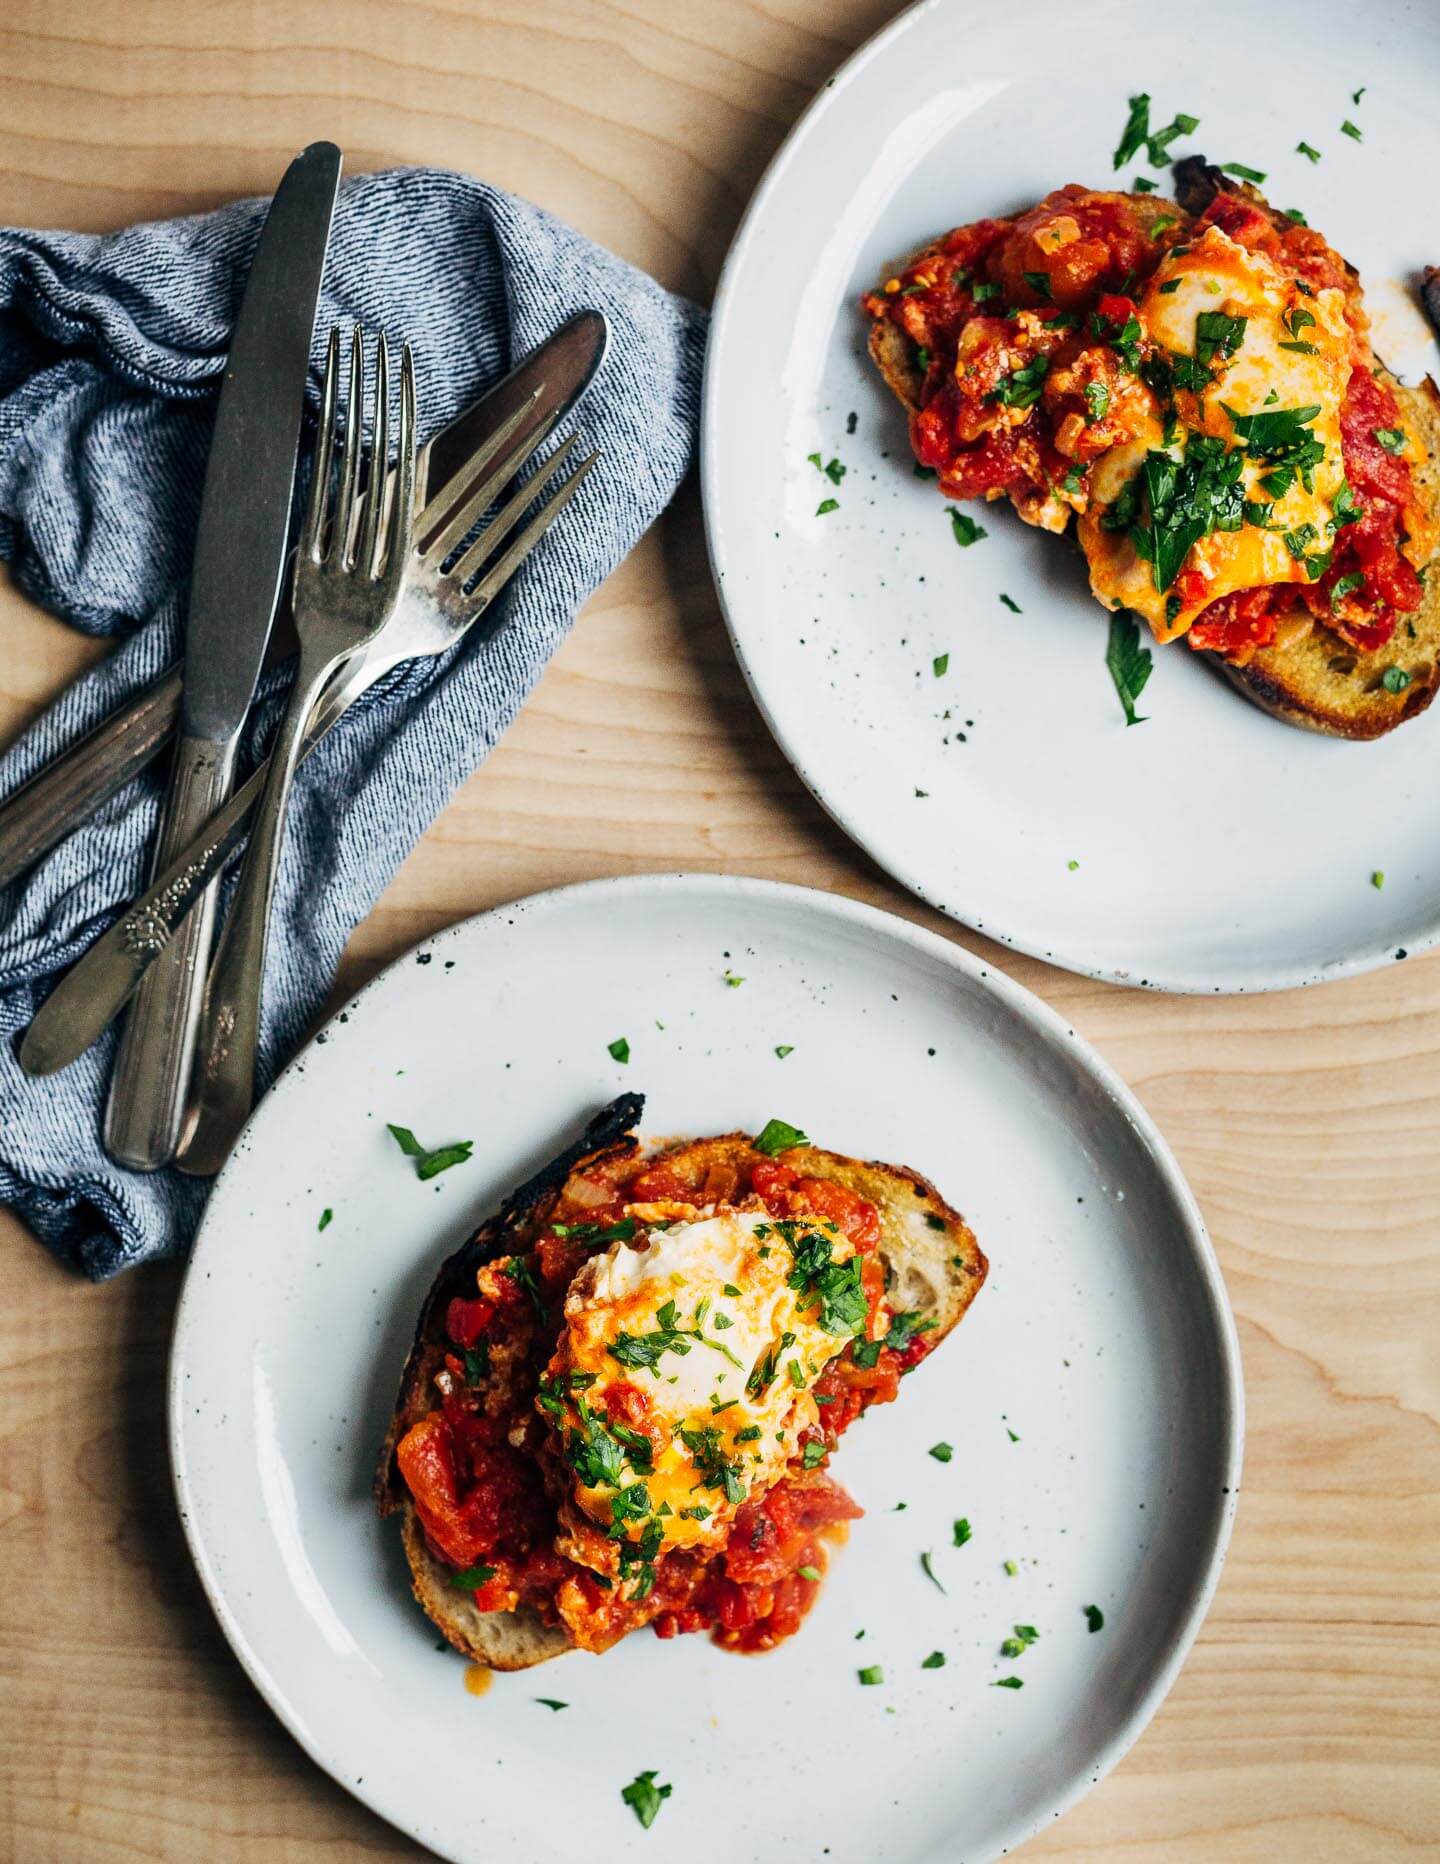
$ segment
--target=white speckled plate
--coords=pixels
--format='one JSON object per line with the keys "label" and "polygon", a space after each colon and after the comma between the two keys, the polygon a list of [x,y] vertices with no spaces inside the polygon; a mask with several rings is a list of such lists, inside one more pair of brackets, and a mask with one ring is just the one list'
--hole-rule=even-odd
{"label": "white speckled plate", "polygon": [[[1216,1580],[1235,1501],[1243,1409],[1237,1349],[1217,1268],[1195,1204],[1154,1126],[1120,1082],[1048,1008],[947,941],[849,901],[759,882],[685,876],[601,882],[540,896],[461,925],[393,965],[291,1066],[258,1111],[210,1201],[179,1315],[171,1378],[171,1439],[180,1507],[202,1579],[233,1647],[270,1704],[319,1763],[376,1810],[448,1858],[498,1864],[667,1855],[700,1864],[795,1857],[979,1864],[1044,1826],[1116,1761],[1153,1713],[1186,1654]],[[835,1471],[865,1508],[799,1638],[772,1655],[740,1659],[695,1636],[665,1645],[644,1631],[601,1659],[576,1654],[467,1694],[465,1670],[410,1601],[395,1524],[376,1520],[368,1490],[410,1330],[438,1259],[620,1089],[644,1090],[651,1135],[702,1134],[787,1118],[830,1147],[916,1166],[967,1213],[993,1263],[990,1279],[960,1329],[888,1405],[849,1432]],[[427,1145],[474,1138],[474,1159],[422,1185],[385,1130],[387,1120],[411,1126]],[[621,1786],[652,1767],[674,1790],[647,1834],[620,1799]],[[998,1654],[1016,1622],[1036,1626],[1040,1641],[1013,1664]],[[606,1046],[624,1035],[632,1059],[618,1066]],[[884,1686],[861,1687],[856,1672],[874,1664]]]}
{"label": "white speckled plate", "polygon": [[[858,299],[895,259],[952,225],[1026,206],[1065,181],[1121,186],[1110,163],[1132,91],[1151,92],[1157,125],[1185,110],[1201,128],[1175,148],[1264,170],[1271,199],[1300,207],[1363,272],[1379,352],[1406,381],[1440,368],[1433,339],[1409,293],[1420,266],[1440,259],[1433,177],[1440,173],[1440,7],[1381,0],[1360,8],[1334,0],[1214,0],[1202,10],[1108,4],[1078,10],[1027,0],[986,8],[933,0],[904,14],[844,66],[794,130],[762,182],[730,254],[716,303],[708,366],[702,467],[711,556],[738,655],[772,730],[813,793],[876,859],[921,897],[991,936],[1079,972],[1168,990],[1229,992],[1299,985],[1393,961],[1440,938],[1440,810],[1434,806],[1440,707],[1373,746],[1322,739],[1267,719],[1181,645],[1157,652],[1138,728],[1128,730],[1105,668],[1107,617],[1089,595],[1079,552],[1023,525],[1006,506],[972,507],[989,536],[961,551],[933,486],[914,478],[903,414],[870,367]],[[807,461],[813,452],[848,468],[837,488]],[[1295,152],[1301,138],[1322,150],[1319,165]],[[1348,117],[1362,128],[1361,144],[1339,132]]]}

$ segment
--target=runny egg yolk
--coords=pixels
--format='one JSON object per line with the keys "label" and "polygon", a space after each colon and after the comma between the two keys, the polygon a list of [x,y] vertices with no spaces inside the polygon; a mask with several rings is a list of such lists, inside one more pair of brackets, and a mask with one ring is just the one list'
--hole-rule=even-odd
{"label": "runny egg yolk", "polygon": [[614,1536],[651,1549],[711,1546],[722,1540],[741,1502],[772,1487],[797,1449],[797,1438],[819,1415],[810,1387],[866,1320],[859,1259],[844,1233],[820,1219],[778,1220],[765,1212],[725,1208],[651,1232],[644,1247],[621,1241],[586,1263],[573,1280],[565,1304],[565,1328],[541,1386],[540,1407],[555,1427],[574,1473],[576,1503]]}

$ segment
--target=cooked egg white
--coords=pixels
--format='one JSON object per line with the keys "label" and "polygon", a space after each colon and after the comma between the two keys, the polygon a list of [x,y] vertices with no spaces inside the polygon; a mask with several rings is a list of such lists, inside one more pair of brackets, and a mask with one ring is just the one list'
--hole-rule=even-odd
{"label": "cooked egg white", "polygon": [[649,1511],[623,1517],[628,1539],[648,1528],[664,1547],[702,1546],[721,1540],[742,1500],[773,1487],[796,1448],[797,1434],[819,1417],[810,1387],[851,1336],[822,1329],[815,1294],[787,1285],[796,1267],[791,1240],[819,1229],[830,1242],[832,1261],[845,1264],[855,1254],[851,1242],[833,1228],[808,1221],[780,1226],[765,1213],[722,1209],[651,1233],[647,1248],[620,1241],[581,1267],[565,1303],[566,1328],[549,1369],[565,1399],[561,1438],[572,1452],[577,1437],[609,1420],[608,1396],[622,1382],[638,1389],[648,1401],[646,1424],[658,1433],[650,1469],[629,1461],[617,1481],[586,1482],[595,1467],[582,1456],[574,1490],[579,1506],[606,1528],[612,1525],[617,1490],[643,1482]]}
{"label": "cooked egg white", "polygon": [[[1232,591],[1309,580],[1314,563],[1331,547],[1333,506],[1344,480],[1339,413],[1350,375],[1350,335],[1341,292],[1329,288],[1307,296],[1291,274],[1212,226],[1195,242],[1169,255],[1155,271],[1137,310],[1146,332],[1173,357],[1195,358],[1198,318],[1207,311],[1245,320],[1243,337],[1232,356],[1213,358],[1208,388],[1176,391],[1177,431],[1167,447],[1158,418],[1101,457],[1092,478],[1092,504],[1078,525],[1094,593],[1106,606],[1130,608],[1145,617],[1158,640],[1181,636],[1209,603]],[[1324,446],[1324,456],[1312,469],[1310,490],[1297,473],[1289,490],[1273,498],[1259,483],[1272,469],[1270,462],[1245,454],[1241,475],[1245,500],[1270,506],[1266,529],[1248,520],[1237,530],[1212,532],[1192,545],[1183,568],[1200,570],[1207,579],[1202,597],[1167,615],[1167,593],[1156,588],[1154,573],[1125,530],[1104,530],[1101,519],[1155,448],[1181,460],[1189,435],[1200,432],[1239,445],[1231,409],[1242,416],[1312,406],[1320,408],[1305,430]],[[1305,535],[1306,525],[1314,531],[1298,557],[1285,542],[1285,533]]]}

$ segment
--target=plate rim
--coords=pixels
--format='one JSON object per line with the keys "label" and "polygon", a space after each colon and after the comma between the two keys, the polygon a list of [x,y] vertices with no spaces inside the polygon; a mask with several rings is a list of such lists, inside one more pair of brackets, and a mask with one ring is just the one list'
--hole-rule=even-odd
{"label": "plate rim", "polygon": [[[1075,1059],[1129,1123],[1175,1210],[1179,1231],[1198,1278],[1215,1338],[1220,1377],[1216,1395],[1225,1479],[1213,1510],[1207,1555],[1191,1586],[1182,1623],[1164,1661],[1156,1665],[1133,1708],[1067,1792],[1036,1817],[1017,1820],[978,1864],[987,1864],[1053,1824],[1117,1766],[1153,1720],[1187,1659],[1216,1594],[1238,1508],[1245,1438],[1245,1391],[1237,1328],[1219,1262],[1197,1199],[1157,1124],[1134,1092],[1089,1041],[1053,1007],[992,963],[943,935],[869,903],[788,882],[715,873],[673,871],[599,878],[540,890],[471,915],[409,945],[335,1011],[292,1057],[250,1116],[242,1142],[273,1095],[294,1092],[311,1050],[338,1020],[411,968],[417,950],[436,951],[472,935],[472,929],[523,908],[561,909],[575,901],[608,900],[618,894],[726,894],[741,900],[763,898],[867,928],[949,966],[1031,1028],[1051,1050]],[[282,1687],[230,1604],[216,1564],[211,1560],[188,1477],[185,1437],[188,1409],[183,1389],[189,1339],[203,1301],[205,1252],[224,1236],[212,1219],[221,1187],[238,1179],[255,1152],[238,1142],[212,1188],[188,1261],[167,1357],[166,1435],[174,1497],[192,1564],[229,1647],[268,1708],[311,1760],[370,1811],[455,1864],[473,1864],[464,1854],[443,1848],[406,1807],[394,1803],[386,1792],[347,1775],[343,1751],[326,1745]]]}
{"label": "plate rim", "polygon": [[882,852],[854,826],[851,811],[816,788],[800,754],[772,710],[751,667],[727,592],[715,512],[721,470],[717,456],[717,407],[722,395],[718,362],[727,346],[732,302],[740,296],[739,275],[771,204],[815,123],[833,107],[833,101],[927,15],[942,13],[943,0],[914,0],[854,50],[814,94],[765,165],[727,249],[713,298],[703,380],[699,453],[701,502],[711,579],[733,651],[752,698],[774,740],[806,790],[849,839],[911,895],[992,942],[1084,977],[1161,994],[1207,996],[1262,994],[1312,986],[1376,970],[1404,956],[1417,957],[1440,945],[1440,908],[1380,942],[1353,945],[1346,954],[1316,967],[1284,964],[1237,966],[1221,981],[1201,975],[1170,975],[1160,966],[1148,965],[1144,977],[1066,950],[1061,934],[1047,943],[1040,935],[1012,934],[978,916],[972,903],[935,900],[925,889],[922,876],[907,862]]}

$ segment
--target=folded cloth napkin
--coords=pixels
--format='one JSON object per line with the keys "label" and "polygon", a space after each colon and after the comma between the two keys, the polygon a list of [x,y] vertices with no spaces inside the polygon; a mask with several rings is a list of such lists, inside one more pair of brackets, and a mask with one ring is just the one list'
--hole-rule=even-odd
{"label": "folded cloth napkin", "polygon": [[[578,308],[596,306],[609,317],[613,339],[605,366],[570,421],[605,457],[507,589],[505,623],[493,638],[399,668],[369,694],[301,768],[277,888],[261,1043],[261,1080],[268,1085],[320,1006],[345,941],[426,825],[507,727],[582,603],[673,496],[694,452],[704,335],[704,314],[529,204],[454,172],[397,169],[347,182],[337,211],[310,367],[314,408],[328,327],[353,320],[413,342],[421,387],[421,434],[428,439]],[[24,592],[86,632],[129,637],[102,666],[78,682],[0,760],[2,798],[168,665],[178,652],[198,502],[229,329],[267,204],[250,200],[213,213],[99,237],[0,229],[0,550]],[[163,760],[0,896],[0,1195],[57,1254],[95,1279],[188,1247],[209,1187],[171,1170],[147,1176],[115,1166],[99,1142],[116,1031],[69,1068],[43,1082],[26,1080],[15,1061],[19,1038],[51,985],[145,883],[164,773]],[[280,681],[270,675],[249,738],[251,760],[281,706]]]}

